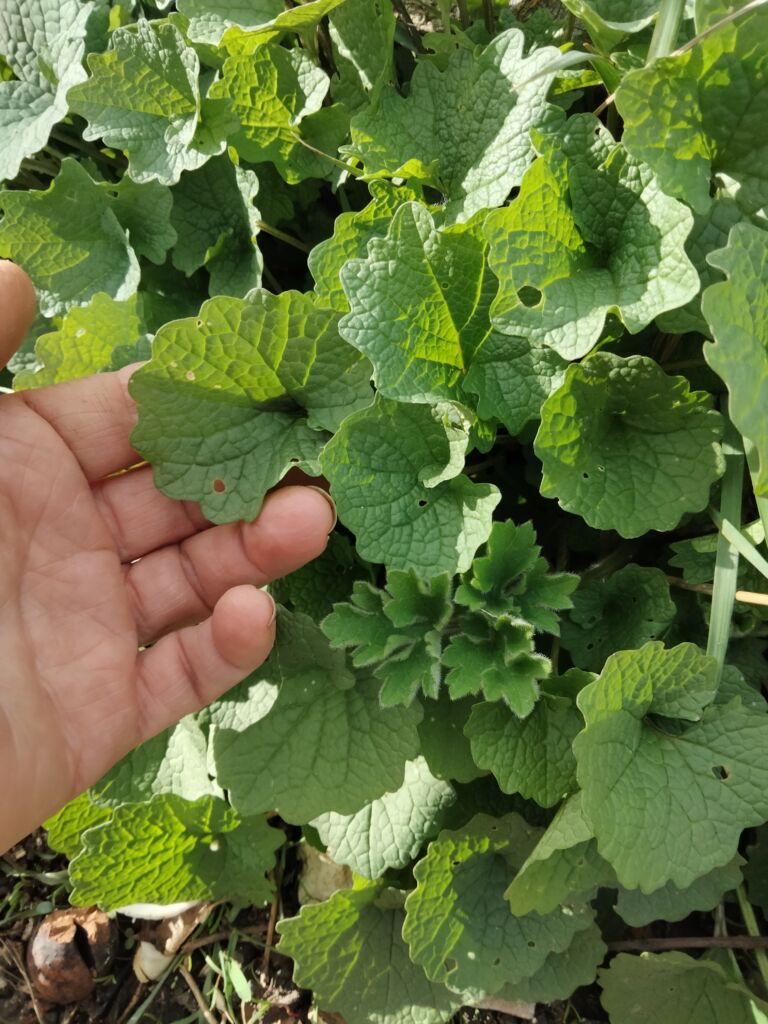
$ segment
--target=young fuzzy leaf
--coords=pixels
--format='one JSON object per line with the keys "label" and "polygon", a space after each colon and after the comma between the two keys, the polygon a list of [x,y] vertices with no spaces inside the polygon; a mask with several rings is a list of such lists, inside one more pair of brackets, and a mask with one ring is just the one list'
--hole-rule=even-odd
{"label": "young fuzzy leaf", "polygon": [[439,1024],[450,1019],[463,1000],[442,985],[432,983],[417,964],[412,963],[402,935],[403,924],[402,893],[384,887],[382,882],[359,882],[353,889],[339,891],[320,904],[304,906],[298,916],[279,922],[280,952],[295,959],[295,982],[312,990],[319,1005],[343,1014],[346,1019],[373,1024]]}
{"label": "young fuzzy leaf", "polygon": [[539,681],[547,677],[551,670],[550,660],[534,651],[532,626],[524,620],[504,615],[494,617],[477,614],[468,614],[459,619],[460,631],[451,640],[443,656],[443,664],[450,669],[445,678],[445,685],[454,699],[481,693],[488,702],[502,700],[516,716],[523,718],[531,713],[539,694]]}
{"label": "young fuzzy leaf", "polygon": [[104,292],[117,300],[125,300],[137,290],[140,272],[136,256],[105,192],[73,158],[63,160],[58,175],[46,191],[0,191],[0,207],[4,214],[0,227],[0,257],[13,259],[29,274],[36,288],[40,310],[46,317],[62,314],[71,306],[86,304],[97,292]]}
{"label": "young fuzzy leaf", "polygon": [[386,592],[363,581],[355,583],[351,602],[335,605],[332,613],[322,621],[322,629],[333,645],[353,650],[353,665],[373,668],[374,675],[382,681],[380,699],[383,707],[411,703],[419,689],[427,696],[436,698],[440,681],[441,634],[453,614],[450,596],[451,580],[447,573],[424,582],[412,571],[407,573],[393,571],[388,575]]}
{"label": "young fuzzy leaf", "polygon": [[138,901],[164,904],[192,900],[228,899],[262,905],[272,897],[272,886],[265,876],[274,864],[274,853],[285,837],[278,829],[271,828],[263,817],[241,818],[221,798],[209,796],[190,803],[177,796],[163,795],[146,802],[117,806],[110,820],[83,833],[81,851],[69,867],[74,888],[70,898],[74,906],[86,906],[96,903],[109,911]]}
{"label": "young fuzzy leaf", "polygon": [[373,562],[382,562],[391,569],[410,570],[428,576],[467,570],[477,549],[487,538],[491,529],[491,516],[500,496],[495,487],[474,483],[461,474],[469,437],[464,412],[449,402],[433,407],[398,403],[378,398],[373,406],[348,417],[322,453],[321,466],[337,505],[339,518],[356,536],[359,555]]}
{"label": "young fuzzy leaf", "polygon": [[180,181],[173,189],[173,212],[171,220],[178,238],[172,257],[174,266],[189,276],[204,265],[210,273],[209,291],[211,295],[223,294],[241,297],[260,285],[263,260],[256,243],[260,214],[253,204],[259,188],[258,180],[254,172],[238,168],[226,154],[209,161],[200,169],[182,174]]}
{"label": "young fuzzy leaf", "polygon": [[[370,679],[357,682],[344,666],[343,654],[332,651],[318,628],[307,617],[283,615],[295,650],[278,654],[259,671],[259,677],[281,682],[279,693],[267,714],[243,728],[217,728],[214,739],[214,757],[218,783],[228,791],[233,805],[244,815],[274,808],[288,821],[300,825],[328,811],[351,815],[372,800],[401,787],[406,763],[418,754],[417,725],[421,715],[418,705],[408,709],[402,707],[382,709]],[[286,648],[285,639],[278,649]]]}
{"label": "young fuzzy leaf", "polygon": [[572,608],[570,595],[578,585],[578,577],[563,573],[550,573],[547,560],[540,556],[541,548],[536,542],[536,535],[532,522],[517,525],[512,521],[494,523],[485,554],[475,559],[470,570],[457,588],[455,601],[472,609],[494,615],[519,616],[530,623],[538,630],[559,635],[559,618],[556,612]]}
{"label": "young fuzzy leaf", "polygon": [[198,317],[168,323],[156,334],[151,361],[133,376],[130,389],[139,407],[139,423],[132,442],[154,465],[156,485],[171,497],[199,501],[207,517],[217,522],[256,518],[266,492],[294,465],[302,464],[312,469],[330,431],[334,430],[347,413],[371,403],[370,367],[338,337],[336,313],[316,308],[311,296],[286,291],[278,296],[259,290],[248,301],[224,296],[205,302]]}
{"label": "young fuzzy leaf", "polygon": [[428,209],[413,201],[400,207],[393,217],[385,238],[373,237],[368,243],[366,259],[348,261],[339,273],[350,310],[340,323],[340,331],[346,340],[372,360],[376,387],[385,397],[410,402],[434,402],[443,399],[462,400],[461,383],[474,354],[490,331],[488,309],[497,285],[485,262],[486,247],[479,222],[437,230]]}
{"label": "young fuzzy leaf", "polygon": [[611,867],[598,853],[591,829],[584,818],[580,793],[576,793],[563,803],[549,826],[505,892],[505,897],[514,915],[521,916],[534,912],[548,914],[567,901],[589,900],[599,886],[616,886],[615,876]]}
{"label": "young fuzzy leaf", "polygon": [[669,585],[662,570],[630,564],[620,569],[606,580],[584,580],[573,595],[573,608],[562,624],[562,641],[577,666],[588,671],[599,671],[608,656],[616,651],[641,647],[645,642],[663,637],[676,615],[677,609],[669,594]]}
{"label": "young fuzzy leaf", "polygon": [[768,232],[742,222],[731,229],[727,247],[711,254],[708,262],[726,273],[727,281],[709,285],[702,298],[702,309],[716,342],[704,345],[704,354],[710,366],[725,381],[730,397],[727,409],[734,424],[754,445],[759,466],[755,481],[756,493],[760,496],[768,495],[768,429],[765,418],[760,412],[768,398]]}
{"label": "young fuzzy leaf", "polygon": [[544,692],[529,716],[523,720],[497,703],[482,703],[475,705],[464,730],[471,743],[472,755],[478,767],[490,770],[505,793],[519,793],[545,807],[554,806],[575,788],[576,763],[571,750],[571,743],[582,727],[581,718],[572,702],[566,698],[551,696]]}
{"label": "young fuzzy leaf", "polygon": [[697,960],[681,952],[654,954],[645,952],[638,957],[620,953],[606,969],[599,971],[599,983],[602,988],[601,1002],[609,1013],[611,1024],[644,1024],[649,1021],[659,1024],[678,1024],[682,1021],[695,1021],[699,1024],[752,1024],[763,1017],[768,1007],[741,984],[733,979],[718,963],[704,959]]}
{"label": "young fuzzy leaf", "polygon": [[142,20],[130,28],[117,29],[111,36],[112,49],[103,54],[94,54],[89,58],[90,78],[70,91],[68,97],[71,109],[89,121],[83,137],[90,140],[103,139],[106,145],[125,151],[129,161],[128,173],[137,183],[155,181],[168,185],[176,183],[182,171],[198,168],[211,156],[223,150],[225,144],[200,130],[201,97],[199,80],[200,64],[195,50],[186,44],[179,30],[169,23]]}
{"label": "young fuzzy leaf", "polygon": [[451,785],[434,777],[422,756],[406,764],[404,781],[400,788],[378,798],[351,816],[330,812],[317,818],[312,822],[332,859],[337,863],[346,864],[357,874],[369,879],[379,878],[388,870],[406,867],[418,854],[426,840],[435,834],[439,829],[444,810],[457,799]]}
{"label": "young fuzzy leaf", "polygon": [[713,193],[731,195],[746,214],[757,213],[768,205],[768,137],[763,129],[768,117],[768,51],[763,43],[768,34],[768,8],[762,6],[704,35],[684,53],[659,59],[624,76],[616,95],[616,104],[624,122],[623,141],[629,152],[652,166],[664,191],[685,201],[695,210],[704,214],[713,202]]}
{"label": "young fuzzy leaf", "polygon": [[67,114],[67,91],[87,77],[82,62],[89,18],[94,4],[71,0],[15,0],[0,11],[0,53],[13,77],[0,78],[0,182],[15,178],[24,159],[38,152],[47,143],[51,129]]}
{"label": "young fuzzy leaf", "polygon": [[543,465],[542,495],[557,498],[562,508],[582,516],[595,529],[616,529],[623,537],[636,537],[650,530],[671,530],[686,513],[705,508],[713,482],[723,473],[724,462],[719,443],[722,432],[722,416],[712,409],[709,394],[691,390],[685,377],[668,377],[654,361],[642,356],[621,357],[601,351],[583,363],[571,367],[561,388],[545,402],[534,448]]}
{"label": "young fuzzy leaf", "polygon": [[648,894],[670,881],[683,890],[705,873],[728,862],[734,856],[742,829],[762,823],[768,814],[768,717],[734,702],[709,706],[716,691],[717,663],[687,643],[666,651],[659,642],[649,642],[638,651],[620,652],[609,658],[599,679],[580,692],[578,702],[587,726],[573,743],[584,811],[597,839],[599,851],[612,865],[622,885]]}
{"label": "young fuzzy leaf", "polygon": [[644,895],[641,891],[620,888],[615,910],[631,927],[642,927],[656,920],[674,922],[683,920],[693,913],[713,910],[722,900],[725,894],[741,885],[743,859],[737,854],[727,865],[715,868],[698,878],[687,889],[680,889],[670,882],[648,895]]}
{"label": "young fuzzy leaf", "polygon": [[315,281],[315,291],[320,305],[332,307],[342,313],[348,312],[349,305],[341,283],[340,271],[347,262],[354,259],[365,260],[369,241],[373,238],[381,238],[386,235],[396,210],[405,203],[418,200],[418,195],[414,190],[405,186],[397,187],[386,181],[372,181],[369,186],[371,200],[361,211],[342,213],[336,218],[333,235],[314,247],[308,258],[309,269]]}
{"label": "young fuzzy leaf", "polygon": [[428,977],[458,991],[495,995],[502,987],[532,976],[543,966],[549,953],[566,951],[575,935],[589,926],[592,917],[585,908],[561,907],[549,915],[530,914],[519,918],[511,914],[503,896],[505,887],[534,844],[539,833],[517,815],[512,813],[499,820],[478,814],[463,830],[444,832],[431,842],[426,856],[413,868],[417,886],[406,899],[406,919],[402,930],[412,959],[423,967]]}
{"label": "young fuzzy leaf", "polygon": [[144,336],[137,295],[120,302],[103,293],[97,293],[86,306],[71,308],[54,331],[40,335],[36,343],[35,350],[41,365],[35,372],[21,371],[14,377],[14,390],[22,390],[47,386],[59,382],[88,376],[111,368],[114,354],[124,346],[133,350]]}
{"label": "young fuzzy leaf", "polygon": [[419,61],[406,99],[392,88],[383,90],[377,103],[353,118],[350,152],[361,159],[368,176],[386,175],[421,181],[439,189],[446,198],[445,215],[449,221],[468,220],[475,212],[502,203],[535,156],[529,133],[531,127],[549,125],[560,120],[561,112],[545,100],[555,74],[548,67],[561,54],[553,47],[541,47],[526,58],[523,54],[524,34],[513,28],[496,36],[478,56],[458,46],[450,50],[444,71],[428,60]]}
{"label": "young fuzzy leaf", "polygon": [[591,113],[572,116],[559,132],[539,139],[543,154],[525,175],[517,198],[508,206],[489,215],[485,222],[490,265],[499,280],[499,291],[490,312],[496,330],[551,347],[566,360],[582,358],[597,344],[609,312],[619,317],[630,333],[637,333],[661,313],[684,304],[699,291],[699,278],[683,247],[694,221],[689,209],[662,193],[649,168],[630,157]]}

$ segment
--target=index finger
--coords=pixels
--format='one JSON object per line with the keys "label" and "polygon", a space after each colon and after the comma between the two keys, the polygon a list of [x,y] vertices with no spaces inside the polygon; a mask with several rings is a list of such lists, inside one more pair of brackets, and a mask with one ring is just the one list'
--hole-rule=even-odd
{"label": "index finger", "polygon": [[31,281],[25,272],[15,264],[6,260],[0,260],[0,369],[2,369],[21,344],[35,317],[36,299],[34,288]]}
{"label": "index finger", "polygon": [[142,461],[142,457],[130,446],[130,434],[137,421],[136,405],[128,392],[128,381],[140,364],[134,364],[117,371],[61,383],[49,387],[19,392],[9,400],[22,402],[49,423],[72,451],[89,481],[93,482]]}

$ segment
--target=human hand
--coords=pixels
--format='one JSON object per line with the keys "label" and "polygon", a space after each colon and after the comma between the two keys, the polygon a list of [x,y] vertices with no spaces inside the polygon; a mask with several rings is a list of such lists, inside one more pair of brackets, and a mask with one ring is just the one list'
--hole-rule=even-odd
{"label": "human hand", "polygon": [[[210,526],[195,504],[172,501],[156,491],[148,465],[118,473],[141,460],[128,441],[137,414],[127,391],[130,369],[0,398],[0,774],[4,790],[0,806],[0,853],[96,780],[132,748],[220,695],[263,662],[274,641],[274,603],[258,587],[303,565],[323,551],[335,518],[330,500],[313,488],[288,486],[271,493],[254,523]],[[27,276],[13,264],[0,262],[0,367],[15,351],[34,317],[34,292]]]}

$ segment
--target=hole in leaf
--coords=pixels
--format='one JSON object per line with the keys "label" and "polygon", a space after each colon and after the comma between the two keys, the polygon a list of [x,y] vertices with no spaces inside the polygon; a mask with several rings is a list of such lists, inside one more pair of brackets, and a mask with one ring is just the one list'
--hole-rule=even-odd
{"label": "hole in leaf", "polygon": [[215,479],[213,482],[213,490],[217,493],[223,493],[226,489],[226,485],[224,481],[220,479]]}
{"label": "hole in leaf", "polygon": [[587,480],[589,479],[589,475],[587,472],[583,472],[582,474],[582,478],[585,480]]}
{"label": "hole in leaf", "polygon": [[497,967],[500,966],[501,960],[498,956],[493,962],[493,966]]}
{"label": "hole in leaf", "polygon": [[187,372],[186,370],[185,376],[186,380],[190,381],[194,381],[196,378],[195,379],[195,374],[192,370],[188,370]]}
{"label": "hole in leaf", "polygon": [[419,508],[426,508],[428,503],[426,499],[419,499],[418,503],[417,503]]}
{"label": "hole in leaf", "polygon": [[200,329],[203,327],[203,323],[202,319],[197,319],[196,324],[197,328]]}
{"label": "hole in leaf", "polygon": [[527,944],[529,948],[535,948],[536,944],[533,940],[529,940]]}
{"label": "hole in leaf", "polygon": [[301,460],[297,457],[294,457],[288,460],[291,465],[298,465],[300,461]]}
{"label": "hole in leaf", "polygon": [[712,766],[712,772],[716,779],[726,781],[730,776],[730,770],[726,766],[722,765]]}
{"label": "hole in leaf", "polygon": [[444,967],[446,971],[450,973],[456,971],[458,964],[455,959],[449,958],[444,961]]}
{"label": "hole in leaf", "polygon": [[529,308],[538,305],[542,298],[542,292],[537,288],[530,286],[524,286],[517,291],[518,297],[522,304]]}

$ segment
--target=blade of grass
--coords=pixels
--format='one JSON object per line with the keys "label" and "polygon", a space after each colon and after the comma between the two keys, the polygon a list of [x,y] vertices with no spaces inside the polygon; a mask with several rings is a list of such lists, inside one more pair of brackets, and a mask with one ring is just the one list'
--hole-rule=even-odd
{"label": "blade of grass", "polygon": [[[736,890],[739,906],[748,934],[756,939],[762,937],[759,928],[753,908],[748,898],[743,883]],[[765,949],[755,947],[754,952],[757,964],[764,986],[768,991],[768,956]]]}
{"label": "blade of grass", "polygon": [[755,485],[758,469],[758,457],[757,450],[753,442],[744,437],[744,448],[756,503],[759,516],[763,525],[764,535],[764,543],[768,544],[768,498],[757,496]]}
{"label": "blade of grass", "polygon": [[711,507],[709,513],[721,533],[736,550],[743,557],[764,576],[768,579],[768,561],[757,550],[744,534],[730,520]]}
{"label": "blade of grass", "polygon": [[[730,636],[731,619],[737,586],[738,552],[721,528],[718,540],[707,646],[707,654],[715,658],[718,665],[718,683],[725,660]],[[721,490],[720,519],[741,522],[741,511],[744,456],[740,447],[740,437],[727,419],[723,448],[725,455],[726,467]]]}
{"label": "blade of grass", "polygon": [[666,56],[671,52],[678,35],[683,14],[684,6],[684,0],[662,0],[657,18],[646,61],[648,63],[660,57]]}

